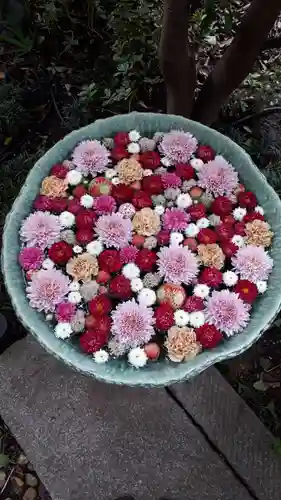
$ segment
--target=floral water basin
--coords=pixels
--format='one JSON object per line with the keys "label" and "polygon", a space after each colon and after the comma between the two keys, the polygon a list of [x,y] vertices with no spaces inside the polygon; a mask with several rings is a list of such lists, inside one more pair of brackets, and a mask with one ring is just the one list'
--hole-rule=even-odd
{"label": "floral water basin", "polygon": [[160,386],[186,380],[215,363],[242,353],[265,331],[279,310],[281,299],[280,224],[281,207],[279,198],[245,152],[228,138],[200,124],[171,115],[133,113],[98,121],[67,136],[44,155],[32,169],[6,220],[3,243],[2,261],[6,284],[18,317],[47,350],[73,368],[106,382],[129,385]]}

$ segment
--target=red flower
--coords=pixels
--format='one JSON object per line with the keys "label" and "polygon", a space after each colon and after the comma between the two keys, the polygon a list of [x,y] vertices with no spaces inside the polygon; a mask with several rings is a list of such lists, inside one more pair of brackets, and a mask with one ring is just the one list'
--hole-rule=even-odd
{"label": "red flower", "polygon": [[[219,241],[224,242],[228,241],[234,236],[235,232],[233,228],[230,224],[225,223],[221,223],[215,227],[215,232],[217,233],[217,237]],[[240,233],[235,233],[238,234]]]}
{"label": "red flower", "polygon": [[73,196],[79,199],[84,195],[88,192],[87,191],[84,185],[80,184],[76,186],[72,192]]}
{"label": "red flower", "polygon": [[111,193],[112,187],[112,183],[107,179],[103,177],[97,177],[90,183],[89,188],[89,192],[93,197],[97,197],[101,195],[108,195]]}
{"label": "red flower", "polygon": [[112,158],[118,162],[119,161],[125,158],[129,157],[129,153],[128,152],[124,147],[120,146],[117,146],[112,149],[111,154]]}
{"label": "red flower", "polygon": [[198,241],[203,244],[211,244],[216,243],[217,239],[217,235],[216,232],[208,228],[204,228],[200,230],[197,236]]}
{"label": "red flower", "polygon": [[136,246],[137,248],[141,248],[143,245],[145,241],[145,237],[141,235],[135,234],[132,239],[132,245]]}
{"label": "red flower", "polygon": [[190,214],[191,218],[192,221],[196,221],[200,219],[201,218],[205,217],[206,212],[206,208],[202,203],[198,203],[198,204],[193,205],[188,208],[187,212]]}
{"label": "red flower", "polygon": [[251,304],[253,303],[256,298],[258,294],[258,290],[256,285],[253,283],[247,280],[239,280],[235,286],[234,288],[234,292],[239,294],[240,298],[245,302]]}
{"label": "red flower", "polygon": [[94,233],[91,229],[87,228],[81,228],[76,232],[76,236],[77,242],[85,245],[86,244],[90,243],[94,238]]}
{"label": "red flower", "polygon": [[194,168],[190,165],[186,164],[178,164],[177,163],[175,172],[177,176],[184,180],[189,180],[194,178],[195,176],[195,172]]}
{"label": "red flower", "polygon": [[70,258],[71,258],[73,253],[71,245],[63,241],[62,241],[55,243],[49,248],[48,253],[49,258],[54,262],[59,265],[63,265],[67,263]]}
{"label": "red flower", "polygon": [[245,236],[246,232],[245,231],[245,223],[243,222],[237,222],[234,227],[235,229],[235,234],[238,235]]}
{"label": "red flower", "polygon": [[68,205],[67,210],[75,215],[78,213],[81,208],[81,206],[79,200],[77,198],[73,198],[75,199],[68,200]]}
{"label": "red flower", "polygon": [[143,190],[147,192],[152,195],[154,195],[161,194],[164,190],[162,182],[161,177],[160,175],[152,175],[143,178],[142,185]]}
{"label": "red flower", "polygon": [[96,330],[108,335],[110,331],[111,325],[111,320],[109,316],[97,316],[88,315],[85,319],[85,326],[87,330]]}
{"label": "red flower", "polygon": [[194,238],[189,237],[185,239],[183,243],[184,246],[188,246],[188,247],[190,250],[195,252],[197,250],[198,244],[195,238]]}
{"label": "red flower", "polygon": [[222,272],[217,269],[213,267],[207,267],[209,268],[204,268],[199,277],[199,283],[202,283],[215,288],[219,287],[222,282]]}
{"label": "red flower", "polygon": [[197,311],[201,311],[205,309],[204,301],[202,298],[194,296],[188,296],[183,306],[183,309],[189,313]]}
{"label": "red flower", "polygon": [[121,275],[116,275],[112,280],[109,286],[109,291],[114,297],[119,299],[121,300],[125,300],[129,299],[132,295],[132,292],[130,282],[125,276]]}
{"label": "red flower", "polygon": [[106,284],[111,278],[111,276],[107,271],[101,270],[98,273],[97,277],[96,279],[97,283],[102,284]]}
{"label": "red flower", "polygon": [[155,320],[155,325],[157,329],[166,331],[167,330],[174,325],[174,312],[172,307],[168,304],[163,303],[158,307],[157,307],[154,312]]}
{"label": "red flower", "polygon": [[233,206],[231,201],[227,197],[223,196],[218,196],[214,201],[211,206],[211,211],[215,214],[219,216],[224,216],[230,214],[231,211]]}
{"label": "red flower", "polygon": [[254,193],[247,191],[243,191],[245,192],[240,192],[238,195],[238,202],[240,206],[241,207],[249,209],[253,209],[257,204],[257,199]]}
{"label": "red flower", "polygon": [[51,199],[50,210],[53,212],[61,213],[66,210],[68,209],[68,202],[66,198],[53,198]]}
{"label": "red flower", "polygon": [[119,184],[115,186],[113,186],[111,194],[118,204],[122,204],[126,202],[131,202],[132,199],[134,194],[134,190],[130,187],[123,184]]}
{"label": "red flower", "polygon": [[163,230],[161,230],[156,236],[159,246],[169,245],[170,239],[170,235],[169,231]]}
{"label": "red flower", "polygon": [[47,211],[51,210],[51,198],[48,197],[44,195],[38,195],[34,201],[33,205],[34,209],[42,211]]}
{"label": "red flower", "polygon": [[222,242],[221,244],[221,248],[226,257],[229,258],[236,254],[236,253],[238,250],[239,249],[237,245],[230,241],[226,242]]}
{"label": "red flower", "polygon": [[99,255],[98,259],[99,263],[99,267],[101,270],[106,271],[110,273],[114,273],[118,272],[121,268],[121,263],[119,253],[119,251],[115,250],[105,250]]}
{"label": "red flower", "polygon": [[142,153],[139,160],[142,164],[144,168],[152,170],[154,170],[159,166],[160,162],[160,156],[157,152],[153,151],[149,151]]}
{"label": "red flower", "polygon": [[130,141],[128,132],[119,132],[115,134],[114,138],[114,142],[116,146],[125,148],[129,143]]}
{"label": "red flower", "polygon": [[243,221],[246,225],[246,223],[251,222],[257,219],[260,220],[264,220],[264,216],[261,214],[257,212],[253,211],[245,215],[244,219],[243,217]]}
{"label": "red flower", "polygon": [[214,159],[215,157],[215,151],[209,146],[204,145],[200,145],[198,148],[196,153],[197,157],[201,159],[205,163]]}
{"label": "red flower", "polygon": [[77,215],[75,221],[77,228],[82,229],[90,229],[94,226],[93,225],[96,220],[96,215],[94,211],[90,209],[83,209],[80,205],[80,209]]}
{"label": "red flower", "polygon": [[141,209],[147,207],[151,207],[152,205],[152,200],[150,195],[144,191],[140,191],[142,190],[135,192],[134,196],[132,200],[132,204],[138,209]]}
{"label": "red flower", "polygon": [[142,272],[148,272],[152,270],[155,265],[157,260],[157,256],[156,253],[145,248],[139,251],[136,258],[135,262]]}
{"label": "red flower", "polygon": [[88,304],[89,311],[91,315],[95,317],[98,316],[98,317],[108,315],[112,308],[112,304],[110,299],[105,294],[101,294],[92,299]]}
{"label": "red flower", "polygon": [[69,171],[69,169],[63,165],[59,163],[57,164],[55,164],[51,169],[50,174],[55,176],[61,179],[64,179]]}
{"label": "red flower", "polygon": [[196,332],[197,339],[201,344],[204,348],[208,348],[210,349],[216,347],[216,346],[223,338],[223,336],[221,332],[213,325],[212,325],[205,323],[205,324],[195,330]]}
{"label": "red flower", "polygon": [[102,348],[107,342],[108,338],[108,334],[101,331],[88,329],[85,333],[81,335],[79,340],[81,349],[85,352],[88,353],[92,353],[96,352]]}
{"label": "red flower", "polygon": [[237,222],[236,221],[232,215],[230,214],[222,217],[221,218],[223,222],[224,223],[229,225],[233,225]]}

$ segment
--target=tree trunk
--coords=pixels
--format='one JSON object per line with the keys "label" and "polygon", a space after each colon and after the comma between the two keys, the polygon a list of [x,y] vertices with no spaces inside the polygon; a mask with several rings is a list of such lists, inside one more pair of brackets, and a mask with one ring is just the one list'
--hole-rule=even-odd
{"label": "tree trunk", "polygon": [[227,99],[231,93],[244,79],[250,71],[264,44],[268,34],[274,23],[281,9],[281,0],[253,0],[250,6],[242,19],[240,26],[231,44],[223,56],[218,62],[213,71],[208,77],[199,95],[192,113],[192,118],[208,125],[212,124],[217,118],[222,105]]}
{"label": "tree trunk", "polygon": [[167,100],[167,113],[178,114],[186,117],[190,116],[193,104],[194,92],[196,85],[196,66],[194,56],[188,42],[188,20],[193,7],[201,2],[199,0],[164,0],[164,10],[163,21],[159,52],[160,64],[166,86]]}

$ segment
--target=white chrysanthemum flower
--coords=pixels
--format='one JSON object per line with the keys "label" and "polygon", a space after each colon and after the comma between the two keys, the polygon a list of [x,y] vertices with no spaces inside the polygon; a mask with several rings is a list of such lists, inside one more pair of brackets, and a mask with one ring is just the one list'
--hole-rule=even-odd
{"label": "white chrysanthemum flower", "polygon": [[205,321],[205,316],[203,312],[201,311],[194,311],[189,314],[189,322],[192,327],[197,328],[198,328],[204,325]]}
{"label": "white chrysanthemum flower", "polygon": [[99,349],[101,350],[95,352],[93,355],[94,361],[98,364],[102,364],[106,363],[109,359],[109,355],[107,351],[103,349]]}
{"label": "white chrysanthemum flower", "polygon": [[75,245],[73,248],[73,252],[76,254],[81,254],[83,252],[83,248],[79,245]]}
{"label": "white chrysanthemum flower", "polygon": [[70,337],[72,333],[72,329],[70,323],[64,322],[60,322],[62,323],[57,323],[54,330],[55,336],[60,339],[66,339]]}
{"label": "white chrysanthemum flower", "polygon": [[193,202],[191,196],[187,193],[183,193],[179,195],[176,200],[176,204],[179,208],[184,209],[185,209],[191,206]]}
{"label": "white chrysanthemum flower", "polygon": [[123,275],[130,280],[134,279],[135,278],[139,278],[140,274],[140,270],[138,266],[136,264],[132,263],[128,263],[123,267],[122,272]]}
{"label": "white chrysanthemum flower", "polygon": [[109,179],[110,180],[117,176],[117,173],[115,169],[111,168],[112,169],[107,169],[105,172],[105,178]]}
{"label": "white chrysanthemum flower", "polygon": [[80,287],[80,285],[78,281],[72,281],[69,286],[69,290],[72,292],[76,292],[79,291]]}
{"label": "white chrysanthemum flower", "polygon": [[83,177],[81,173],[77,170],[74,169],[69,171],[66,176],[66,182],[71,185],[75,186],[81,183]]}
{"label": "white chrysanthemum flower", "polygon": [[247,213],[247,211],[246,209],[241,207],[238,207],[233,210],[233,215],[234,219],[238,221],[242,221],[242,220]]}
{"label": "white chrysanthemum flower", "polygon": [[148,307],[153,305],[156,301],[157,297],[155,292],[149,288],[143,288],[138,295],[138,300],[139,304],[143,305]]}
{"label": "white chrysanthemum flower", "polygon": [[150,169],[144,169],[143,171],[143,175],[144,177],[149,176],[151,176],[153,173],[154,172]]}
{"label": "white chrysanthemum flower", "polygon": [[101,241],[100,240],[96,240],[87,244],[86,249],[86,251],[92,255],[97,256],[103,251],[104,247]]}
{"label": "white chrysanthemum flower", "polygon": [[94,199],[91,195],[87,194],[84,195],[80,197],[80,203],[83,207],[88,208],[92,208],[94,203]]}
{"label": "white chrysanthemum flower", "polygon": [[200,230],[198,226],[194,223],[189,223],[185,230],[185,235],[188,237],[192,237],[192,238],[197,236]]}
{"label": "white chrysanthemum flower", "polygon": [[264,215],[264,209],[260,206],[256,206],[254,209],[254,211],[262,215]]}
{"label": "white chrysanthemum flower", "polygon": [[68,301],[73,304],[79,304],[81,302],[82,298],[82,297],[79,291],[73,291],[68,294]]}
{"label": "white chrysanthemum flower", "polygon": [[266,289],[267,291],[268,285],[267,287],[267,282],[265,281],[258,280],[256,283],[257,288],[259,293],[261,294],[265,293]]}
{"label": "white chrysanthemum flower", "polygon": [[119,177],[116,176],[112,178],[112,183],[113,185],[117,185],[121,183],[121,182],[119,178]]}
{"label": "white chrysanthemum flower", "polygon": [[155,213],[156,213],[160,216],[164,214],[165,210],[165,208],[161,205],[157,205],[157,207],[156,205],[154,209]]}
{"label": "white chrysanthemum flower", "polygon": [[204,284],[196,284],[194,288],[194,292],[193,292],[195,296],[199,297],[204,299],[205,298],[209,295],[210,290],[209,286],[208,286]]}
{"label": "white chrysanthemum flower", "polygon": [[233,243],[240,248],[241,248],[245,246],[245,241],[243,237],[244,236],[238,235],[234,235],[231,240],[232,242]]}
{"label": "white chrysanthemum flower", "polygon": [[55,263],[49,258],[46,258],[42,263],[42,268],[47,270],[52,269],[55,267]]}
{"label": "white chrysanthemum flower", "polygon": [[208,218],[203,217],[199,219],[198,219],[197,223],[197,227],[200,229],[206,228],[210,226],[210,220],[209,222]]}
{"label": "white chrysanthemum flower", "polygon": [[132,142],[128,144],[127,149],[130,154],[138,154],[140,151],[140,145],[136,142]]}
{"label": "white chrysanthemum flower", "polygon": [[171,166],[171,163],[168,158],[164,157],[162,157],[160,161],[161,161],[161,163],[164,167],[168,167]]}
{"label": "white chrysanthemum flower", "polygon": [[189,316],[188,312],[178,309],[180,310],[176,310],[174,314],[174,320],[176,325],[180,327],[186,326],[189,322]]}
{"label": "white chrysanthemum flower", "polygon": [[143,348],[138,347],[130,350],[128,354],[128,360],[130,364],[136,368],[140,368],[145,366],[148,360],[148,358]]}
{"label": "white chrysanthemum flower", "polygon": [[133,292],[137,293],[141,291],[144,287],[142,280],[139,278],[133,278],[131,281],[131,288]]}
{"label": "white chrysanthemum flower", "polygon": [[139,141],[140,137],[141,137],[140,133],[136,130],[131,130],[133,131],[130,131],[128,135],[131,142],[135,142]]}
{"label": "white chrysanthemum flower", "polygon": [[228,287],[232,287],[233,286],[237,283],[238,279],[238,275],[235,272],[231,271],[227,271],[223,273],[223,280],[224,284]]}
{"label": "white chrysanthemum flower", "polygon": [[201,169],[204,164],[204,162],[200,159],[198,158],[194,158],[189,161],[191,162],[189,162],[192,167],[197,171],[199,171]]}
{"label": "white chrysanthemum flower", "polygon": [[183,242],[184,238],[182,234],[179,232],[172,232],[170,235],[170,241],[172,245],[178,245]]}
{"label": "white chrysanthemum flower", "polygon": [[64,211],[59,215],[59,219],[60,223],[63,228],[68,228],[73,226],[75,222],[75,215],[70,212],[66,211]]}

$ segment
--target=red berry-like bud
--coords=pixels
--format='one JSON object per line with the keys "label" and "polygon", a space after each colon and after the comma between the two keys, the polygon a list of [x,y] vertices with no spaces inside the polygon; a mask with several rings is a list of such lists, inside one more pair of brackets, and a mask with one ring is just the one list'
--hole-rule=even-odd
{"label": "red berry-like bud", "polygon": [[235,233],[237,235],[245,236],[246,232],[245,231],[245,223],[243,222],[237,222],[234,227]]}
{"label": "red berry-like bud", "polygon": [[223,196],[219,196],[219,197],[215,199],[211,206],[211,211],[215,214],[219,216],[225,216],[229,214],[232,210],[232,202],[227,197]]}
{"label": "red berry-like bud", "polygon": [[253,209],[257,204],[257,199],[254,193],[247,191],[243,192],[240,192],[238,195],[238,200],[240,207],[246,208],[249,209]]}
{"label": "red berry-like bud", "polygon": [[132,198],[132,203],[137,209],[141,209],[147,207],[151,207],[152,205],[152,200],[150,195],[144,191],[140,190],[135,193],[133,199]]}
{"label": "red berry-like bud", "polygon": [[197,339],[204,348],[208,348],[210,349],[216,347],[217,344],[223,339],[223,335],[222,334],[214,325],[210,325],[206,323],[204,325],[198,328],[196,328],[196,335]]}
{"label": "red berry-like bud", "polygon": [[196,153],[197,157],[201,159],[205,163],[214,159],[215,157],[215,152],[210,146],[200,145],[198,148]]}
{"label": "red berry-like bud", "polygon": [[50,259],[54,262],[59,265],[63,265],[67,263],[70,258],[71,258],[73,253],[71,245],[63,241],[62,241],[55,243],[49,248],[48,255]]}
{"label": "red berry-like bud", "polygon": [[155,361],[159,358],[160,354],[160,348],[158,344],[153,342],[150,343],[144,346],[144,350],[149,360],[154,361]]}

